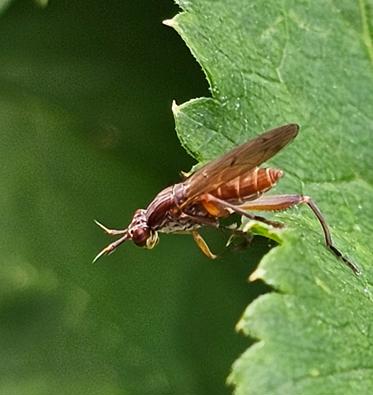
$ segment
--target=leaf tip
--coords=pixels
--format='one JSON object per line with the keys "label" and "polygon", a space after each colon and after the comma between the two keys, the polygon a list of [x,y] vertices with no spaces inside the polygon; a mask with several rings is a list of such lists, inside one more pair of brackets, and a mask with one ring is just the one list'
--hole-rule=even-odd
{"label": "leaf tip", "polygon": [[172,104],[171,108],[173,113],[175,117],[177,116],[180,110],[180,105],[179,107],[174,99],[172,102]]}
{"label": "leaf tip", "polygon": [[253,282],[259,279],[263,279],[263,278],[265,274],[265,270],[260,266],[249,276],[249,281],[252,282]]}
{"label": "leaf tip", "polygon": [[245,325],[245,320],[241,318],[237,323],[235,327],[235,331],[238,332],[244,331]]}
{"label": "leaf tip", "polygon": [[162,21],[162,25],[163,24],[167,26],[175,28],[173,27],[175,27],[175,23],[174,19],[166,19]]}

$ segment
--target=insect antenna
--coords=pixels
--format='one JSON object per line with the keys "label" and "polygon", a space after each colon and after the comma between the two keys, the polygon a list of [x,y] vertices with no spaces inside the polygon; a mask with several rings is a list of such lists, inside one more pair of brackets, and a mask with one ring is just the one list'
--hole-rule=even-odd
{"label": "insect antenna", "polygon": [[101,251],[96,256],[93,260],[92,263],[94,263],[100,258],[105,255],[109,255],[115,251],[115,249],[127,240],[131,239],[127,229],[119,230],[114,229],[110,229],[105,226],[96,220],[94,220],[95,223],[109,235],[113,236],[118,235],[123,235],[123,236],[114,242],[110,244]]}
{"label": "insect antenna", "polygon": [[93,221],[103,230],[109,235],[112,236],[116,235],[125,234],[127,233],[127,229],[118,230],[116,229],[110,229],[103,225],[103,224],[96,220]]}
{"label": "insect antenna", "polygon": [[93,259],[92,263],[95,263],[98,259],[104,255],[109,255],[114,252],[114,251],[116,248],[127,240],[130,239],[130,236],[126,233],[124,236],[114,242],[110,244],[106,247]]}

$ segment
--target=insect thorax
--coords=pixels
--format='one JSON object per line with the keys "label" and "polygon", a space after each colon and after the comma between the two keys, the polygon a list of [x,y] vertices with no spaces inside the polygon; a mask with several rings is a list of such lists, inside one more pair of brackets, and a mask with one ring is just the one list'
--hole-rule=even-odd
{"label": "insect thorax", "polygon": [[[166,188],[158,194],[150,204],[146,210],[147,222],[148,226],[155,231],[166,233],[189,232],[201,227],[201,221],[210,223],[214,221],[205,209],[200,204],[192,205],[187,205],[184,209],[182,206],[186,199],[186,191],[183,183],[179,183]],[[204,221],[205,217],[209,220]]]}
{"label": "insect thorax", "polygon": [[157,230],[160,232],[165,233],[190,232],[199,228],[204,225],[218,226],[218,219],[211,216],[200,204],[196,204],[187,207],[181,211],[182,210],[178,210],[172,209],[168,211],[162,223]]}

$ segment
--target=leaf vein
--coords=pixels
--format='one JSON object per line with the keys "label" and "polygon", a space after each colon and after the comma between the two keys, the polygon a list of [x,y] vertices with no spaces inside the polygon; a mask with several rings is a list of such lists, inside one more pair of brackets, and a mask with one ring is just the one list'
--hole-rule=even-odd
{"label": "leaf vein", "polygon": [[373,46],[368,20],[367,12],[367,8],[365,0],[358,0],[362,24],[362,31],[363,41],[367,49],[371,64],[373,65]]}

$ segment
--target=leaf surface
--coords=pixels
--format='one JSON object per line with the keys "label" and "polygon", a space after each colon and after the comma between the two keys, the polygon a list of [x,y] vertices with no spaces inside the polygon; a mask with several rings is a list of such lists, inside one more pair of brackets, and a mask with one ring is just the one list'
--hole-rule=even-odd
{"label": "leaf surface", "polygon": [[255,274],[274,288],[273,292],[260,297],[248,307],[238,325],[239,330],[259,340],[236,361],[229,379],[238,394],[329,394],[365,394],[373,392],[373,337],[372,328],[373,294],[372,280],[373,272],[371,249],[373,230],[373,87],[372,2],[244,1],[178,0],[183,12],[165,23],[176,29],[201,65],[211,88],[211,98],[198,98],[173,108],[180,143],[199,161],[210,160],[265,130],[286,123],[295,122],[301,125],[300,134],[292,144],[270,161],[270,165],[282,168],[287,175],[272,193],[300,193],[309,195],[316,201],[331,227],[335,244],[361,268],[362,275],[357,277],[325,248],[319,223],[306,207],[291,210],[274,216],[287,224],[287,230],[281,234],[282,243],[265,256]]}

